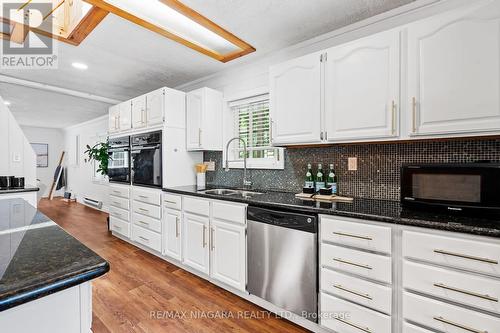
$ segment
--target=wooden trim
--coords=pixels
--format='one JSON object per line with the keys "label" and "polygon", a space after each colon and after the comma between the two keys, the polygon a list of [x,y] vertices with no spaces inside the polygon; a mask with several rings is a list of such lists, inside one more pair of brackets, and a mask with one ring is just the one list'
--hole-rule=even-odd
{"label": "wooden trim", "polygon": [[29,27],[19,23],[15,23],[9,36],[9,39],[13,42],[19,44],[23,44],[29,32]]}
{"label": "wooden trim", "polygon": [[94,6],[89,11],[86,15],[78,24],[68,37],[66,39],[74,45],[79,45],[102,21],[109,13],[109,12],[102,9]]}
{"label": "wooden trim", "polygon": [[160,0],[161,2],[203,26],[240,48],[242,50],[224,55],[212,50],[206,48],[196,43],[185,39],[167,30],[146,21],[134,15],[108,3],[104,0],[84,0],[95,6],[119,16],[131,22],[141,26],[192,49],[222,62],[226,62],[235,59],[244,55],[256,51],[253,47],[192,9],[183,4],[177,0]]}

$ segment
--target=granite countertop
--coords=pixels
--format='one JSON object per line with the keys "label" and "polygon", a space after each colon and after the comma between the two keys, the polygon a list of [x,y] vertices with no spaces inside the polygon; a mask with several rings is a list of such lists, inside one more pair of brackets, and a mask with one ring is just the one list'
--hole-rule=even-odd
{"label": "granite countertop", "polygon": [[[281,208],[293,211],[342,216],[405,225],[459,232],[500,238],[500,220],[495,220],[444,214],[403,209],[399,201],[382,200],[362,198],[356,198],[350,203],[337,203],[306,201],[295,198],[295,193],[268,191],[258,191],[265,193],[251,198],[247,198],[208,194],[198,192],[196,186],[184,186],[182,187],[165,188],[164,191],[173,193],[197,196],[222,200],[245,203],[264,208]],[[207,187],[207,189],[214,188],[224,188],[222,187]]]}
{"label": "granite countertop", "polygon": [[0,189],[0,196],[1,194],[14,193],[31,192],[35,192],[39,191],[39,189],[38,187],[26,186],[28,187],[20,188],[16,188]]}
{"label": "granite countertop", "polygon": [[31,205],[22,199],[0,199],[0,311],[5,310],[41,297],[72,287],[100,276],[109,271],[109,264],[103,259],[70,235]]}

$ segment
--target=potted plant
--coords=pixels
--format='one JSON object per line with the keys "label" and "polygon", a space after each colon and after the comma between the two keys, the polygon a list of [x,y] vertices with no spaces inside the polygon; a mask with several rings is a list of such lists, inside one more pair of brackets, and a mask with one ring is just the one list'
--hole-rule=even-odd
{"label": "potted plant", "polygon": [[108,166],[110,157],[108,151],[109,146],[108,142],[100,142],[92,146],[86,145],[87,151],[86,149],[84,153],[88,156],[84,161],[87,162],[94,161],[98,163],[98,168],[99,169],[95,170],[103,175],[108,175]]}

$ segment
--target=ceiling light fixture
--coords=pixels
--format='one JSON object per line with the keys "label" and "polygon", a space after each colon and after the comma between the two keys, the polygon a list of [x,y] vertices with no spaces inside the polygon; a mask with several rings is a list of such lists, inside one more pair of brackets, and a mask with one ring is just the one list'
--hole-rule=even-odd
{"label": "ceiling light fixture", "polygon": [[86,70],[88,69],[88,65],[87,65],[83,63],[77,62],[73,62],[72,65],[75,68],[81,70]]}
{"label": "ceiling light fixture", "polygon": [[220,61],[226,62],[255,51],[255,48],[187,6],[176,0],[85,0],[90,4],[110,12],[141,26],[164,36]]}
{"label": "ceiling light fixture", "polygon": [[10,101],[4,101],[4,105],[8,106],[12,104],[11,103]]}

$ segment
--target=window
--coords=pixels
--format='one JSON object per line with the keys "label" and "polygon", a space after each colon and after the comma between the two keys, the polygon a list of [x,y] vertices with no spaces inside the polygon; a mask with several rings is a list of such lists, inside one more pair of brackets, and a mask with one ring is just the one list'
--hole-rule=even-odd
{"label": "window", "polygon": [[[239,137],[244,140],[247,146],[247,167],[257,169],[284,169],[283,154],[283,148],[272,147],[271,140],[269,105],[269,96],[265,94],[228,103],[234,120],[234,136]],[[234,141],[232,151],[232,156],[231,160],[237,160],[229,163],[231,167],[243,167],[244,149],[244,144],[240,141]]]}

